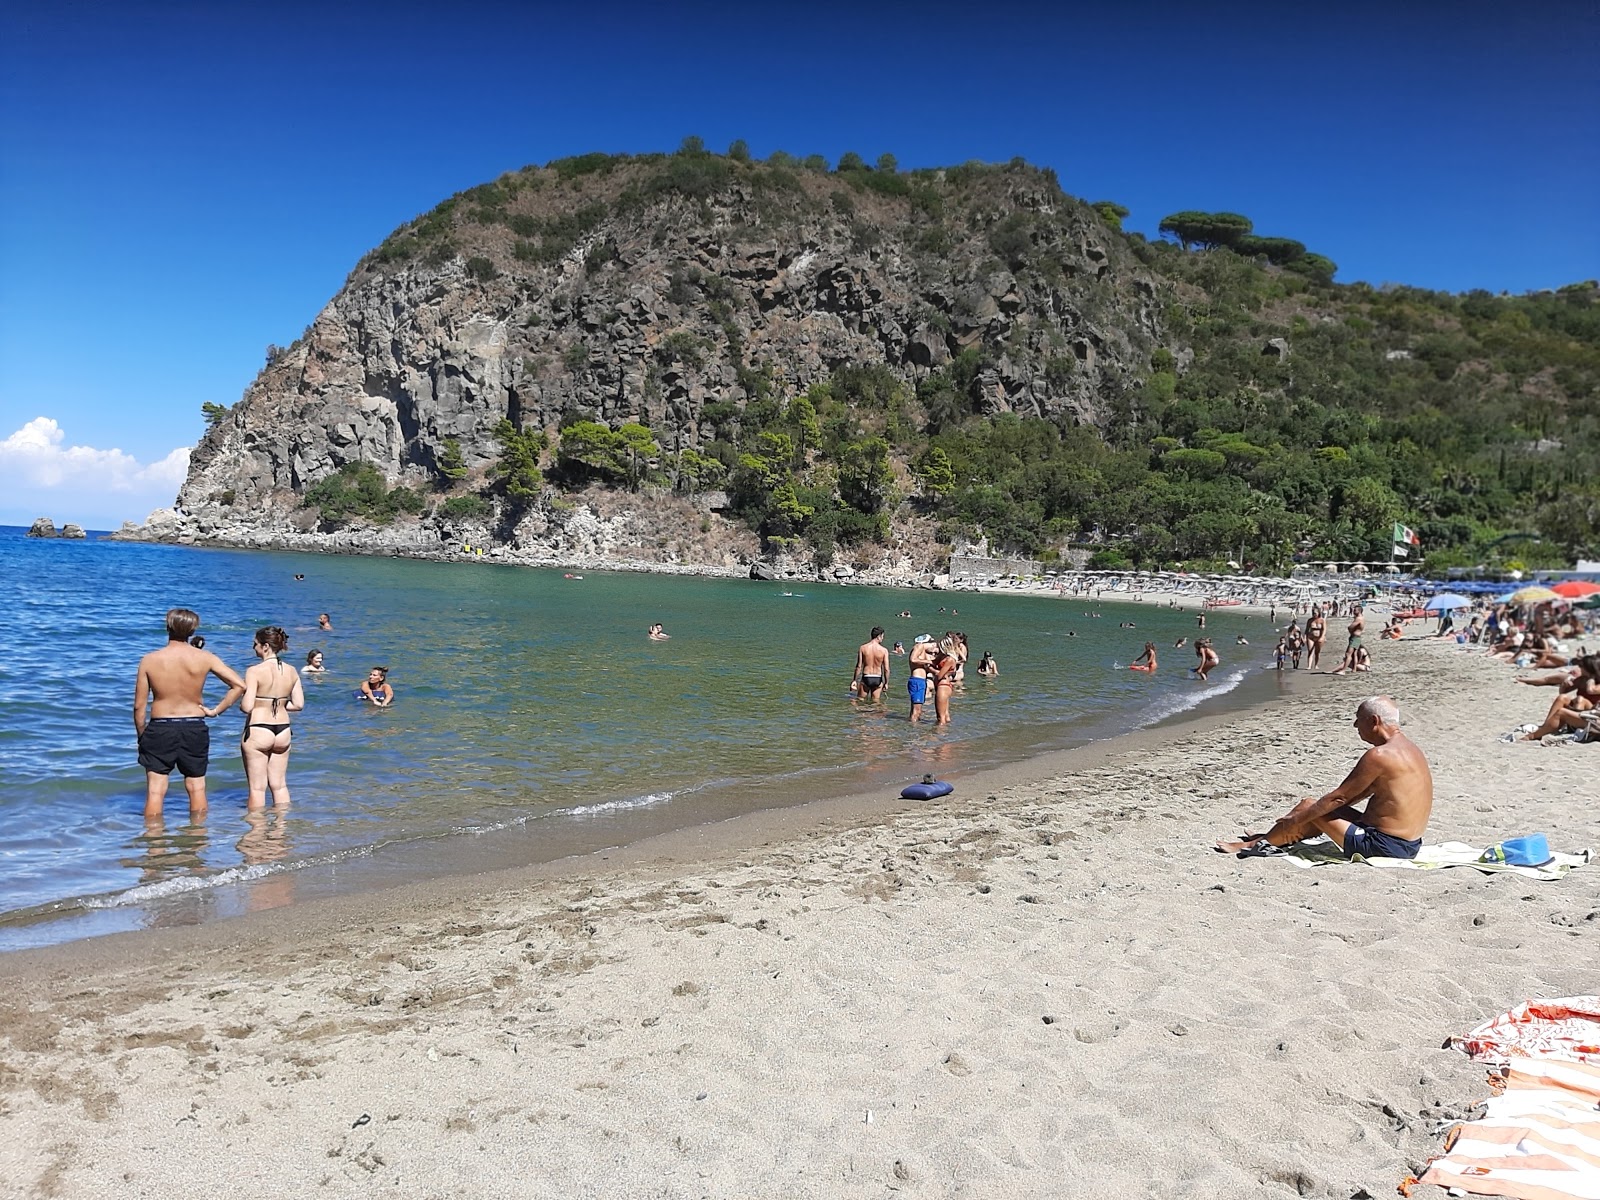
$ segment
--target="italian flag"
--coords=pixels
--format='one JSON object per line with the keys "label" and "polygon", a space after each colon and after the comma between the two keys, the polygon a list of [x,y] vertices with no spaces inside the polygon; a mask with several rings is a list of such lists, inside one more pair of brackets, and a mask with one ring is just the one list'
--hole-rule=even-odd
{"label": "italian flag", "polygon": [[1420,546],[1420,539],[1413,529],[1403,524],[1395,523],[1393,534],[1393,541],[1396,545],[1413,546]]}

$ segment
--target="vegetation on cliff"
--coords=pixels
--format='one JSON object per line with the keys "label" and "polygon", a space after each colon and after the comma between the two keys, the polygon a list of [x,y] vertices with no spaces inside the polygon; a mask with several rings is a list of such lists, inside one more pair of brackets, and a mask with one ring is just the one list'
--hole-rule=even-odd
{"label": "vegetation on cliff", "polygon": [[[525,169],[455,196],[395,232],[359,264],[347,292],[404,272],[450,271],[541,349],[526,352],[485,430],[496,460],[475,470],[456,435],[402,461],[429,472],[437,500],[343,467],[303,492],[324,525],[391,519],[431,503],[440,517],[498,515],[508,529],[550,487],[719,491],[771,548],[812,548],[824,562],[838,548],[887,540],[893,517],[921,518],[938,539],[988,537],[991,546],[1050,558],[1072,543],[1094,545],[1101,564],[1202,565],[1238,558],[1269,568],[1300,558],[1386,558],[1394,521],[1417,529],[1433,567],[1475,563],[1497,555],[1548,564],[1600,545],[1600,293],[1593,282],[1520,297],[1334,283],[1335,264],[1290,237],[1261,237],[1242,214],[1180,211],[1160,223],[1181,245],[1123,232],[1124,206],[1069,198],[1051,173],[1018,162],[902,172],[892,156],[754,160],[741,142],[717,156],[691,138],[674,155],[585,155]],[[814,347],[810,314],[773,290],[789,264],[832,232],[843,238],[848,262],[818,283],[831,323],[857,339],[848,360],[829,348],[804,372],[772,346]],[[752,253],[732,267],[720,249],[744,246]],[[769,269],[756,250],[786,246]]]}

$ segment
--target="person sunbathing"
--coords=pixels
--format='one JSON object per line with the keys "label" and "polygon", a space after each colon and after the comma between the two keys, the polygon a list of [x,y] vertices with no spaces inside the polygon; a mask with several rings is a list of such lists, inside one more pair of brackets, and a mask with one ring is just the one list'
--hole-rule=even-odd
{"label": "person sunbathing", "polygon": [[[1358,707],[1354,723],[1359,736],[1370,746],[1344,781],[1321,798],[1306,798],[1263,833],[1244,833],[1238,840],[1219,842],[1215,848],[1222,853],[1263,853],[1324,832],[1347,856],[1415,858],[1433,806],[1433,781],[1424,753],[1401,731],[1399,708],[1389,697],[1371,697]],[[1353,807],[1365,800],[1365,810]]]}
{"label": "person sunbathing", "polygon": [[1600,705],[1600,655],[1590,654],[1578,660],[1578,674],[1567,683],[1562,685],[1550,707],[1544,722],[1523,736],[1522,740],[1537,741],[1546,735],[1567,730],[1582,731],[1587,725],[1587,714]]}

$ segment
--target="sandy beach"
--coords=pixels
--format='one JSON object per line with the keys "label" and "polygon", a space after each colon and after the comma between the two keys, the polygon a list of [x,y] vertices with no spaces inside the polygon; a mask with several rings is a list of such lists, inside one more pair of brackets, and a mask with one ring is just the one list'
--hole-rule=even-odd
{"label": "sandy beach", "polygon": [[1427,840],[1481,844],[1540,830],[1563,852],[1591,844],[1600,752],[1591,746],[1501,745],[1496,735],[1542,714],[1552,692],[1515,685],[1510,669],[1441,642],[1382,643],[1370,677],[1297,676],[1279,701],[1242,714],[1190,722],[960,780],[956,795],[927,805],[860,797],[743,818],[585,860],[265,912],[195,928],[123,935],[0,958],[0,1194],[35,1197],[391,1196],[404,1197],[1382,1197],[1440,1148],[1442,1130],[1486,1095],[1482,1069],[1440,1043],[1527,998],[1592,992],[1600,917],[1600,864],[1549,883],[1462,869],[1419,871],[1222,857],[1210,845],[1337,783],[1360,752],[1351,712],[1369,693],[1391,693],[1435,769],[1437,804]]}

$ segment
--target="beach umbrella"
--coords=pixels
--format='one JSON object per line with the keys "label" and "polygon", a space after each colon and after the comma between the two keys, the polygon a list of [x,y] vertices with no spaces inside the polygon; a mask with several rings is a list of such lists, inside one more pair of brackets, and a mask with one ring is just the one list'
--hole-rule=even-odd
{"label": "beach umbrella", "polygon": [[1597,593],[1578,603],[1575,607],[1587,609],[1600,609],[1600,593]]}
{"label": "beach umbrella", "polygon": [[1521,588],[1511,593],[1505,598],[1509,603],[1520,605],[1542,602],[1559,599],[1558,594],[1546,587],[1533,585]]}
{"label": "beach umbrella", "polygon": [[1600,594],[1600,585],[1578,580],[1568,580],[1553,585],[1550,590],[1561,597],[1576,599],[1593,595]]}
{"label": "beach umbrella", "polygon": [[1464,596],[1452,593],[1443,593],[1432,598],[1423,606],[1426,611],[1438,611],[1451,610],[1470,607],[1472,603],[1470,599]]}

